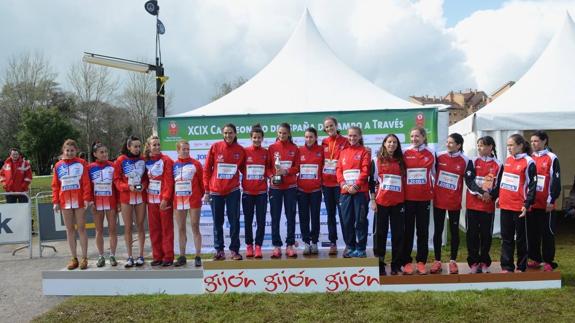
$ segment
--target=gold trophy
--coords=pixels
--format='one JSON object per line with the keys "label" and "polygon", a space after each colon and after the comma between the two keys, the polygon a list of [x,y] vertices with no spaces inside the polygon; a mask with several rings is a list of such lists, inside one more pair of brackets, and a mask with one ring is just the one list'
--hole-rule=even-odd
{"label": "gold trophy", "polygon": [[279,153],[276,153],[275,156],[274,166],[276,171],[276,173],[272,178],[272,184],[275,185],[280,185],[282,182],[282,175],[277,174],[278,171],[281,170],[281,164],[280,160]]}

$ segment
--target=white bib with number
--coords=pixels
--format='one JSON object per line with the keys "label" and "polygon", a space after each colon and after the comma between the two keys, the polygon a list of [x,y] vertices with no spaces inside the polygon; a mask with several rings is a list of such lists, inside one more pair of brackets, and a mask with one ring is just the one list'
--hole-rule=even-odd
{"label": "white bib with number", "polygon": [[382,181],[380,185],[380,189],[384,190],[397,192],[401,192],[402,186],[402,180],[401,176],[389,174],[384,174],[383,177]]}
{"label": "white bib with number", "polygon": [[520,179],[519,175],[512,174],[510,173],[504,172],[502,177],[501,184],[501,188],[510,191],[517,192],[519,188]]}
{"label": "white bib with number", "polygon": [[288,170],[292,165],[292,161],[280,161],[281,170],[282,169]]}
{"label": "white bib with number", "polygon": [[427,184],[427,169],[425,168],[411,168],[407,169],[407,184],[410,185],[423,185]]}
{"label": "white bib with number", "polygon": [[230,179],[234,177],[237,172],[237,164],[219,163],[217,166],[217,178],[220,179]]}
{"label": "white bib with number", "polygon": [[351,169],[349,170],[344,170],[343,172],[343,176],[345,181],[347,185],[354,185],[358,179],[360,174],[360,170],[358,169]]}
{"label": "white bib with number", "polygon": [[191,181],[177,181],[175,184],[175,195],[178,196],[190,196],[192,193],[192,186]]}
{"label": "white bib with number", "polygon": [[438,177],[438,181],[437,183],[439,187],[445,188],[451,190],[457,190],[459,179],[459,175],[449,172],[442,170],[439,173]]}
{"label": "white bib with number", "polygon": [[61,180],[61,191],[65,191],[76,190],[80,188],[80,178],[77,176],[66,176],[68,177],[63,177]]}
{"label": "white bib with number", "polygon": [[332,175],[336,175],[337,160],[335,159],[325,159],[324,162],[323,173],[326,174]]}
{"label": "white bib with number", "polygon": [[301,164],[300,167],[300,178],[303,179],[318,179],[318,168],[319,168],[317,164]]}
{"label": "white bib with number", "polygon": [[543,192],[545,184],[546,178],[546,176],[542,175],[537,175],[537,186],[536,190],[539,192]]}
{"label": "white bib with number", "polygon": [[484,183],[485,182],[484,177],[480,176],[476,176],[475,181],[477,185],[477,186],[482,188]]}
{"label": "white bib with number", "polygon": [[251,165],[247,165],[246,168],[246,176],[247,180],[263,180],[265,172],[265,166],[263,165],[257,165],[253,164]]}
{"label": "white bib with number", "polygon": [[151,194],[155,195],[159,195],[161,190],[161,181],[157,180],[149,180],[148,188],[148,192]]}
{"label": "white bib with number", "polygon": [[97,196],[111,196],[112,194],[112,183],[95,183],[94,186],[94,195]]}

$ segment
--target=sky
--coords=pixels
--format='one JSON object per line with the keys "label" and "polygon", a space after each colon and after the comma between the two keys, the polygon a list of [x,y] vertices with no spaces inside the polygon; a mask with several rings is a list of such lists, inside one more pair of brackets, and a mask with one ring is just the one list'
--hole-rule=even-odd
{"label": "sky", "polygon": [[[535,61],[556,31],[562,27],[567,11],[575,15],[575,0],[344,0],[160,0],[160,18],[166,27],[166,34],[161,36],[162,55],[166,73],[170,78],[166,87],[172,98],[169,114],[185,112],[208,103],[221,83],[242,78],[249,79],[271,61],[288,39],[305,8],[309,10],[325,40],[341,60],[378,86],[406,100],[410,95],[428,95],[443,96],[451,90],[478,89],[491,93],[509,80],[517,81]],[[144,11],[144,0],[50,0],[3,0],[0,15],[0,78],[3,78],[9,58],[28,53],[41,53],[49,61],[63,90],[70,90],[67,74],[71,66],[80,62],[84,51],[153,63],[155,55],[155,18]],[[114,76],[124,81],[128,72],[116,71]]]}

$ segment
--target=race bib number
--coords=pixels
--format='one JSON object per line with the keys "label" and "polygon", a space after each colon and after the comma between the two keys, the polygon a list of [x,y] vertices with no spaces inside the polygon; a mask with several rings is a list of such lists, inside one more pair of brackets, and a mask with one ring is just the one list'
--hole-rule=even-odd
{"label": "race bib number", "polygon": [[318,165],[316,164],[301,164],[300,167],[300,178],[303,179],[318,179]]}
{"label": "race bib number", "polygon": [[159,195],[161,190],[161,181],[157,180],[150,180],[148,186],[148,193],[155,195]]}
{"label": "race bib number", "polygon": [[382,181],[380,185],[380,189],[388,191],[401,192],[402,186],[402,181],[401,176],[389,174],[384,174]]}
{"label": "race bib number", "polygon": [[220,179],[230,179],[234,177],[237,172],[237,164],[219,163],[217,166],[217,178]]}
{"label": "race bib number", "polygon": [[191,181],[179,181],[175,183],[175,195],[178,196],[190,196],[192,193],[192,186]]}
{"label": "race bib number", "polygon": [[262,180],[264,179],[265,167],[264,165],[247,165],[246,168],[246,176],[247,180]]}
{"label": "race bib number", "polygon": [[76,190],[80,188],[79,178],[75,176],[70,176],[72,177],[66,177],[61,179],[61,191],[65,191]]}
{"label": "race bib number", "polygon": [[131,176],[133,177],[128,177],[128,185],[133,186],[140,185],[141,183],[141,177],[139,176]]}
{"label": "race bib number", "polygon": [[324,162],[323,173],[326,174],[332,175],[336,175],[337,160],[335,159],[325,159]]}
{"label": "race bib number", "polygon": [[407,169],[407,184],[410,185],[423,185],[427,184],[427,169],[425,168],[411,168]]}
{"label": "race bib number", "polygon": [[545,185],[546,180],[546,176],[541,175],[537,175],[537,189],[536,187],[537,192],[543,192]]}
{"label": "race bib number", "polygon": [[280,161],[280,165],[281,169],[289,170],[288,169],[292,167],[292,161]]}
{"label": "race bib number", "polygon": [[502,177],[501,184],[501,188],[509,191],[516,192],[518,191],[519,187],[520,179],[519,175],[512,174],[510,173],[504,172]]}
{"label": "race bib number", "polygon": [[347,185],[354,185],[358,179],[360,174],[360,170],[358,169],[350,169],[352,170],[347,170],[343,171],[343,176],[345,181]]}
{"label": "race bib number", "polygon": [[441,187],[451,190],[457,190],[458,183],[459,179],[459,175],[455,174],[445,171],[441,170],[439,173],[438,180],[438,186]]}
{"label": "race bib number", "polygon": [[110,183],[95,183],[94,186],[94,195],[97,196],[111,196],[112,194],[112,184]]}

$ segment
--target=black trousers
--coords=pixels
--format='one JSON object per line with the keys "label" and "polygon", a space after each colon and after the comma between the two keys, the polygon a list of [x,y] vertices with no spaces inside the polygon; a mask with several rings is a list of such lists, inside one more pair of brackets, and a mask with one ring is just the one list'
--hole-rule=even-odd
{"label": "black trousers", "polygon": [[556,219],[555,212],[548,212],[544,209],[532,209],[532,211],[528,213],[526,221],[527,222],[528,244],[528,257],[533,260],[539,262],[544,262],[550,264],[554,267],[557,265],[554,263],[555,251],[555,235]]}
{"label": "black trousers", "polygon": [[404,229],[404,203],[393,206],[383,206],[377,205],[377,212],[374,218],[373,232],[374,242],[374,255],[385,258],[388,229],[391,228],[391,243],[392,247],[391,254],[392,254],[391,265],[391,270],[399,271],[401,267],[401,259],[402,255],[401,251],[402,237]]}
{"label": "black trousers", "polygon": [[469,266],[476,264],[483,263],[490,267],[492,260],[489,254],[492,242],[492,237],[494,221],[494,213],[490,213],[468,209],[466,211],[466,227],[467,233],[466,237],[468,252],[468,256],[467,261]]}
{"label": "black trousers", "polygon": [[517,270],[525,271],[527,267],[527,260],[528,256],[527,249],[527,236],[526,217],[519,218],[521,212],[501,209],[501,236],[502,240],[501,253],[501,268],[510,271],[515,271],[514,258],[515,243],[517,246]]}
{"label": "black trousers", "polygon": [[448,212],[449,216],[449,227],[451,238],[451,247],[450,260],[456,260],[459,246],[460,242],[459,237],[459,224],[460,210],[451,210],[449,211],[442,209],[434,207],[434,235],[433,239],[435,260],[437,261],[441,261],[442,238],[444,227],[446,213]]}
{"label": "black trousers", "polygon": [[28,198],[26,196],[22,195],[6,195],[6,203],[26,203],[28,202]]}
{"label": "black trousers", "polygon": [[416,261],[426,263],[428,256],[429,248],[428,248],[430,212],[430,201],[405,201],[405,207],[403,243],[403,264],[411,263],[413,260],[411,256],[411,252],[413,248],[413,243],[415,231],[417,231],[417,246]]}

